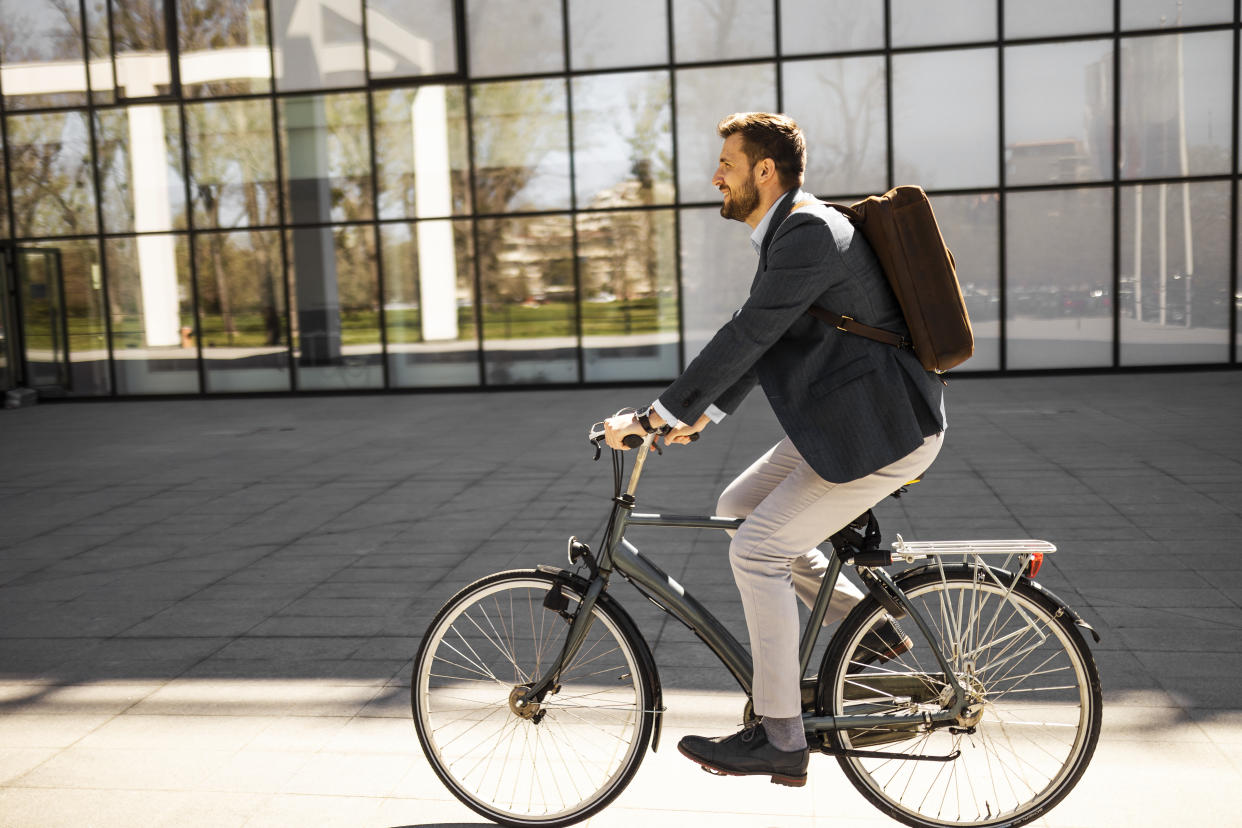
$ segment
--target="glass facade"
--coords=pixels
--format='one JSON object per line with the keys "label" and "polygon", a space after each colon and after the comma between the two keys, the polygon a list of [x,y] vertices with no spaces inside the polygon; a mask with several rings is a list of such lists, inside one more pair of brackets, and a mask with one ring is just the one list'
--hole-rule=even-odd
{"label": "glass facade", "polygon": [[1006,0],[642,0],[622,4],[562,0],[0,0],[0,241],[4,288],[0,336],[21,344],[0,368],[0,381],[72,396],[200,394],[668,381],[744,300],[756,263],[743,226],[724,224],[711,178],[719,150],[716,121],[735,110],[784,110],[804,125],[809,148],[806,190],[841,203],[910,182],[928,189],[956,263],[977,338],[976,355],[960,372],[1233,364],[1242,356],[1242,292],[1239,288],[1239,21],[1233,0],[1051,0],[1043,4]]}

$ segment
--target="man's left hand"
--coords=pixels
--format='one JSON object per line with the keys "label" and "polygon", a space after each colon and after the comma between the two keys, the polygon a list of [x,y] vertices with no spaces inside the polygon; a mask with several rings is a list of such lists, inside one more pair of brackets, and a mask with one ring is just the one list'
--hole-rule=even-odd
{"label": "man's left hand", "polygon": [[604,420],[605,440],[609,447],[618,450],[630,450],[622,441],[628,434],[634,434],[644,439],[647,433],[638,422],[636,414],[632,413],[618,414]]}

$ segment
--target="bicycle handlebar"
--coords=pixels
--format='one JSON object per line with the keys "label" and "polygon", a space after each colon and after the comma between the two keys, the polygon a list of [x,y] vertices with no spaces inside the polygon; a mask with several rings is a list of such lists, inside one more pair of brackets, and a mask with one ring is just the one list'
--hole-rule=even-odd
{"label": "bicycle handlebar", "polygon": [[[637,448],[643,445],[645,439],[635,434],[627,434],[622,440],[623,444],[629,448]],[[699,440],[700,432],[694,432],[689,435],[689,439],[693,442]]]}

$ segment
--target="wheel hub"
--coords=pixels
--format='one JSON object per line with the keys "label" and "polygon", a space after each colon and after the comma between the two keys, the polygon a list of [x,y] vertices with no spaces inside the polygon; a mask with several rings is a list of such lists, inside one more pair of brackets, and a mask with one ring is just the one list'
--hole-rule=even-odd
{"label": "wheel hub", "polygon": [[963,710],[957,720],[959,726],[966,728],[974,728],[982,720],[986,705],[985,701],[986,690],[982,682],[975,672],[973,663],[967,663],[965,672],[958,677],[967,694]]}
{"label": "wheel hub", "polygon": [[520,718],[527,719],[533,719],[539,715],[541,707],[539,702],[531,700],[525,700],[523,697],[530,688],[525,685],[516,685],[509,695],[509,705],[512,713]]}

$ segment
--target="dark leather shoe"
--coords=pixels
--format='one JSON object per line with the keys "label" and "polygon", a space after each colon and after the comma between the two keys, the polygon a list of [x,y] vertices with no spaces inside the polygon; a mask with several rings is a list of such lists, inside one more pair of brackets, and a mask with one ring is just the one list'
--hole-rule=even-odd
{"label": "dark leather shoe", "polygon": [[886,662],[908,651],[913,645],[913,641],[901,628],[896,621],[890,618],[875,630],[868,632],[862,639],[851,657],[851,661],[861,665]]}
{"label": "dark leather shoe", "polygon": [[699,764],[707,771],[719,775],[739,776],[754,775],[768,775],[773,783],[799,788],[806,784],[809,753],[807,749],[792,751],[781,751],[770,743],[761,724],[754,724],[733,735],[714,738],[687,736],[680,740],[678,748],[681,753]]}

